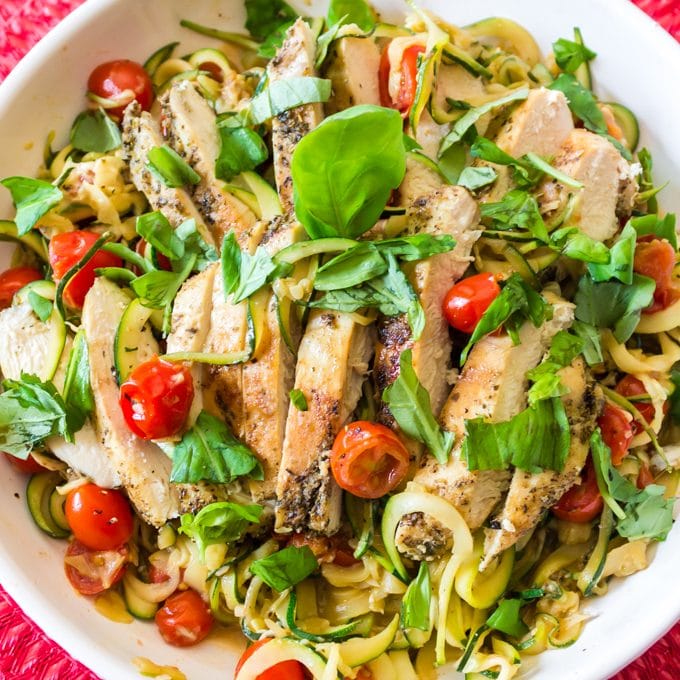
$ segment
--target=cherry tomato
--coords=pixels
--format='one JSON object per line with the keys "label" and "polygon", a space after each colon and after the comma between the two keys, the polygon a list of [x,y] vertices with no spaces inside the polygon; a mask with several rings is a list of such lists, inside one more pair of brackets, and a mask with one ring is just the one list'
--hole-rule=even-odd
{"label": "cherry tomato", "polygon": [[121,386],[119,402],[127,425],[132,432],[143,439],[160,439],[177,434],[182,428],[188,415],[194,395],[193,381],[190,370],[187,366],[155,357],[136,367]]}
{"label": "cherry tomato", "polygon": [[[256,680],[305,680],[304,666],[299,661],[287,661],[276,664],[264,672],[257,676]],[[237,680],[239,672],[247,660],[256,651],[271,640],[271,638],[263,638],[250,645],[244,652],[240,658],[236,667],[234,678]]]}
{"label": "cherry tomato", "polygon": [[43,466],[30,455],[29,455],[27,459],[23,460],[8,453],[4,453],[5,457],[16,470],[22,473],[29,474],[36,474],[47,470]]}
{"label": "cherry tomato", "polygon": [[128,500],[117,490],[103,488],[91,483],[76,487],[68,494],[65,505],[65,513],[70,527],[76,539],[92,550],[113,550],[124,544],[130,539],[133,529],[133,514]]}
{"label": "cherry tomato", "polygon": [[[642,382],[638,379],[631,375],[626,375],[617,385],[615,389],[616,392],[627,398],[647,394],[647,390]],[[650,402],[637,401],[632,403],[647,422],[651,423],[655,415],[655,409],[653,404]],[[633,422],[633,434],[636,435],[644,429],[641,423],[635,420]],[[664,405],[664,410],[668,410],[667,401]]]}
{"label": "cherry tomato", "polygon": [[[66,273],[84,257],[99,237],[91,231],[73,231],[54,235],[49,244],[49,260],[54,274],[55,282],[59,281]],[[92,286],[96,276],[95,269],[105,267],[122,267],[122,260],[118,257],[103,250],[98,250],[82,269],[71,278],[64,292],[64,300],[69,307],[81,309],[87,293]]]}
{"label": "cherry tomato", "polygon": [[677,301],[680,297],[680,288],[673,282],[672,273],[676,260],[676,254],[669,241],[656,239],[648,240],[644,238],[638,240],[634,258],[634,271],[655,281],[656,285],[653,302],[642,312],[650,314],[665,309]]}
{"label": "cherry tomato", "polygon": [[8,269],[0,274],[0,309],[8,308],[11,304],[15,293],[29,283],[43,278],[41,272],[34,268],[21,266]]}
{"label": "cherry tomato", "polygon": [[389,44],[383,51],[379,68],[379,85],[381,104],[386,107],[397,109],[405,118],[408,114],[415,99],[417,84],[418,56],[426,51],[423,45],[412,45],[404,50],[400,69],[401,73],[400,85],[396,99],[392,99],[389,90],[389,82],[391,66],[389,59]]}
{"label": "cherry tomato", "polygon": [[108,589],[122,579],[128,559],[128,548],[124,545],[114,550],[97,551],[91,550],[76,539],[70,543],[66,553],[65,562],[65,570],[67,577],[73,588],[83,595],[95,595]]}
{"label": "cherry tomato", "polygon": [[612,462],[615,466],[619,465],[624,457],[627,453],[634,436],[633,423],[626,412],[622,409],[606,403],[602,414],[598,419],[598,424],[602,432],[602,437],[604,442],[610,449]]}
{"label": "cherry tomato", "polygon": [[640,489],[644,489],[649,485],[655,483],[655,479],[650,470],[649,466],[645,464],[642,464],[639,470],[636,482],[636,486]]}
{"label": "cherry tomato", "polygon": [[409,461],[409,453],[395,433],[385,426],[367,421],[357,421],[342,428],[335,439],[331,454],[331,467],[334,478],[340,487],[359,497],[375,499],[383,496],[396,487],[403,479],[408,471]]}
{"label": "cherry tomato", "polygon": [[343,567],[351,566],[358,563],[358,559],[354,558],[353,551],[345,539],[339,536],[328,537],[316,536],[303,533],[293,533],[288,540],[288,545],[298,547],[308,546],[320,563],[332,563]]}
{"label": "cherry tomato", "polygon": [[443,305],[444,316],[452,327],[465,333],[471,334],[484,313],[501,291],[495,276],[486,272],[469,277],[458,282],[450,289],[445,297]]}
{"label": "cherry tomato", "polygon": [[589,522],[599,515],[603,507],[603,500],[598,488],[595,471],[591,460],[589,459],[582,473],[581,483],[573,486],[561,497],[557,504],[553,506],[552,511],[559,519],[579,523]]}
{"label": "cherry tomato", "polygon": [[168,644],[180,647],[191,646],[203,640],[211,630],[214,620],[209,608],[197,592],[191,589],[179,591],[169,597],[155,615],[155,620],[161,635]]}
{"label": "cherry tomato", "polygon": [[121,118],[127,105],[134,100],[138,101],[143,110],[149,110],[153,101],[153,86],[150,77],[139,63],[127,59],[111,61],[101,64],[94,69],[88,79],[88,90],[101,98],[115,100],[121,99],[123,103],[119,106],[106,109],[108,114],[115,118]]}

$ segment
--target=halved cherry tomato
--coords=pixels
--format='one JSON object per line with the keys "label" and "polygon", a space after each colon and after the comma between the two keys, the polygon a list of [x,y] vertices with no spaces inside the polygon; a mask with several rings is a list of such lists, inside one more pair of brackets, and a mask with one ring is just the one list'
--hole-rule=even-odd
{"label": "halved cherry tomato", "polygon": [[680,297],[680,288],[673,281],[672,272],[676,262],[676,254],[672,246],[668,241],[643,237],[638,240],[634,257],[634,271],[655,281],[656,285],[653,302],[642,312],[649,314],[665,309],[677,301]]}
{"label": "halved cherry tomato", "polygon": [[119,491],[108,489],[89,483],[75,488],[68,494],[65,504],[65,513],[70,527],[76,539],[92,550],[113,550],[124,544],[130,539],[133,529],[133,515],[129,502]]}
{"label": "halved cherry tomato", "polygon": [[599,515],[603,508],[603,500],[597,485],[595,470],[592,462],[589,458],[582,473],[581,483],[571,487],[552,508],[552,512],[560,519],[578,523],[587,523]]}
{"label": "halved cherry tomato", "polygon": [[155,357],[136,367],[125,382],[121,385],[119,403],[129,429],[141,439],[160,439],[177,434],[182,428],[188,415],[194,395],[193,381],[190,370],[187,366]]}
{"label": "halved cherry tomato", "polygon": [[92,550],[76,539],[70,543],[65,556],[65,570],[67,577],[73,588],[83,595],[95,595],[108,589],[122,579],[128,559],[128,547],[123,545],[114,550],[106,550],[102,551]]}
{"label": "halved cherry tomato", "polygon": [[[291,660],[279,663],[257,676],[256,680],[305,680],[304,666],[300,662]],[[236,667],[234,678],[237,680],[240,670],[247,660],[253,653],[271,640],[271,638],[263,638],[250,645],[244,652],[240,658]]]}
{"label": "halved cherry tomato", "polygon": [[[647,390],[642,382],[638,379],[631,375],[626,375],[616,386],[615,391],[623,396],[627,398],[647,394]],[[652,423],[655,413],[654,405],[650,402],[637,401],[632,403],[648,423]],[[633,420],[633,434],[636,435],[644,429],[641,423]],[[668,408],[668,401],[664,405],[664,413]]]}
{"label": "halved cherry tomato", "polygon": [[327,537],[319,536],[315,536],[303,533],[293,533],[288,540],[288,545],[299,547],[308,546],[320,563],[331,563],[345,567],[359,563],[353,555],[353,551],[345,539],[339,536]]}
{"label": "halved cherry tomato", "polygon": [[444,315],[450,325],[454,328],[465,333],[471,334],[474,330],[482,316],[501,291],[495,276],[488,273],[481,273],[464,279],[455,284],[448,292],[444,300],[443,307]]}
{"label": "halved cherry tomato", "polygon": [[209,608],[197,592],[191,589],[179,591],[169,597],[155,615],[155,621],[161,635],[168,644],[181,647],[190,646],[196,644],[204,639],[212,628],[214,620]]}
{"label": "halved cherry tomato", "polygon": [[21,266],[8,269],[0,274],[0,309],[8,308],[11,305],[14,295],[22,288],[29,283],[43,278],[41,272],[34,268]]}
{"label": "halved cherry tomato", "polygon": [[359,497],[373,499],[382,497],[397,486],[403,479],[408,471],[409,453],[397,435],[391,430],[383,425],[365,421],[356,421],[342,428],[335,439],[331,454],[331,467],[334,478],[340,487]]}
{"label": "halved cherry tomato", "polygon": [[655,480],[648,465],[642,464],[639,470],[636,482],[636,486],[640,489],[644,489],[649,485],[655,483]]}
{"label": "halved cherry tomato", "polygon": [[[55,282],[59,281],[68,271],[82,259],[98,239],[98,235],[92,232],[82,230],[55,234],[49,244],[49,260],[53,271]],[[69,282],[64,290],[64,300],[69,307],[81,309],[87,293],[92,286],[96,276],[95,269],[106,267],[118,267],[122,265],[122,260],[118,257],[103,250],[99,250]]]}
{"label": "halved cherry tomato", "polygon": [[4,453],[5,457],[16,470],[22,473],[29,474],[36,474],[47,470],[31,456],[30,454],[27,459],[23,460],[8,453]]}
{"label": "halved cherry tomato", "polygon": [[[149,110],[153,101],[153,86],[150,77],[139,63],[130,60],[124,59],[102,63],[93,70],[88,79],[88,90],[101,98],[115,100],[122,100],[121,106],[106,109],[108,114],[116,118],[121,118],[127,105],[134,100],[138,101],[143,110]],[[130,96],[125,95],[129,92]]]}
{"label": "halved cherry tomato", "polygon": [[415,98],[417,86],[418,56],[425,52],[425,47],[421,45],[412,45],[403,51],[400,69],[401,75],[400,85],[396,99],[392,99],[389,90],[389,84],[391,65],[389,59],[389,43],[383,51],[379,68],[379,85],[380,97],[382,106],[398,110],[404,117],[408,115]]}
{"label": "halved cherry tomato", "polygon": [[622,409],[606,403],[602,414],[598,419],[598,424],[601,430],[604,443],[610,448],[611,454],[611,458],[613,465],[618,466],[627,453],[634,436],[634,425],[627,412]]}

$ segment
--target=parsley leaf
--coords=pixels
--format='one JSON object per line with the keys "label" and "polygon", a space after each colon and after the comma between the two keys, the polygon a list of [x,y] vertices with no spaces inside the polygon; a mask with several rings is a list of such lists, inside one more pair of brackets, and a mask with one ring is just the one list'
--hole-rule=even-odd
{"label": "parsley leaf", "polygon": [[556,63],[562,71],[569,73],[574,73],[581,65],[590,61],[595,58],[597,54],[585,46],[579,43],[561,38],[552,44]]}
{"label": "parsley leaf", "polygon": [[250,567],[251,573],[259,577],[272,588],[280,592],[292,587],[305,579],[318,569],[318,562],[314,554],[308,546],[301,547],[289,546],[267,557],[254,561]]}
{"label": "parsley leaf", "polygon": [[430,629],[430,610],[432,594],[429,570],[427,563],[423,561],[420,564],[417,576],[409,585],[407,590],[403,597],[401,606],[400,621],[402,629],[416,629],[426,631]]}
{"label": "parsley leaf", "polygon": [[80,430],[85,423],[89,415],[94,409],[94,399],[91,386],[88,347],[84,331],[81,328],[75,336],[67,365],[63,396],[68,415],[70,429],[74,432]]}
{"label": "parsley leaf", "polygon": [[62,200],[62,191],[50,183],[41,180],[25,177],[15,176],[1,180],[0,183],[10,191],[16,210],[15,222],[18,236],[22,236],[28,233],[40,219],[45,214]]}
{"label": "parsley leaf", "polygon": [[228,484],[240,477],[249,476],[253,479],[263,479],[263,469],[258,459],[251,450],[231,433],[225,423],[202,410],[194,424],[183,436],[180,442],[174,447],[173,464],[170,481],[180,483],[212,482],[222,484]]}
{"label": "parsley leaf", "polygon": [[182,187],[189,184],[198,184],[202,179],[185,160],[171,148],[166,145],[158,147],[154,147],[150,149],[147,155],[147,167],[165,186],[174,188],[178,187]]}
{"label": "parsley leaf", "polygon": [[100,109],[92,111],[86,111],[79,114],[73,123],[70,134],[70,141],[74,148],[84,152],[91,152],[104,153],[120,147],[122,142],[121,134],[117,125]]}
{"label": "parsley leaf", "polygon": [[420,382],[413,368],[412,361],[412,352],[409,348],[400,355],[400,373],[396,380],[383,392],[382,399],[387,405],[400,428],[410,437],[425,444],[432,455],[442,464],[446,463],[455,439],[453,433],[441,429],[432,412],[429,394]]}

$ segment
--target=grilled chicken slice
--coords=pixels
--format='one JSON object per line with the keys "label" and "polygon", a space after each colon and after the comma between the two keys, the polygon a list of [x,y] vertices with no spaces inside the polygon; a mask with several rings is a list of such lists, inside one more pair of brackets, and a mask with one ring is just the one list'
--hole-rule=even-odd
{"label": "grilled chicken slice", "polygon": [[[463,187],[447,186],[416,200],[407,210],[410,232],[452,236],[457,242],[452,251],[434,256],[415,264],[409,273],[409,278],[425,312],[425,326],[420,338],[414,342],[405,315],[380,318],[377,325],[378,339],[373,372],[380,393],[399,376],[399,360],[403,350],[412,349],[413,366],[418,378],[429,393],[433,412],[439,413],[448,393],[447,373],[450,368],[451,343],[448,324],[443,315],[443,300],[451,285],[461,277],[469,265],[472,246],[480,235],[478,205]],[[381,413],[381,420],[387,424],[392,420],[385,406]]]}
{"label": "grilled chicken slice", "polygon": [[380,106],[379,77],[380,51],[373,38],[344,37],[333,42],[328,57],[328,65],[325,76],[332,81],[332,96],[325,106],[328,115],[357,105],[368,104]]}
{"label": "grilled chicken slice", "polygon": [[[527,372],[538,364],[556,333],[570,326],[573,319],[573,304],[558,300],[554,305],[553,318],[537,328],[529,321],[520,328],[520,344],[514,346],[509,336],[487,335],[472,348],[459,379],[448,398],[440,416],[443,427],[457,436],[448,464],[441,465],[433,457],[426,457],[413,480],[452,503],[472,530],[481,526],[508,487],[511,475],[510,471],[494,470],[469,471],[461,456],[466,420],[483,417],[493,422],[503,422],[518,414],[526,407]],[[397,542],[400,550],[408,555],[421,559],[434,557],[444,548],[449,537],[441,527],[426,524],[421,514],[406,517],[398,529]]]}
{"label": "grilled chicken slice", "polygon": [[[323,115],[321,104],[308,104],[282,113],[272,120],[272,139],[274,168],[276,184],[284,214],[288,215],[293,213],[293,189],[290,164],[294,148],[301,138],[321,122]],[[288,29],[284,42],[274,58],[268,64],[267,71],[270,81],[283,80],[293,77],[317,75],[315,67],[316,41],[313,32],[307,23],[301,17]]]}
{"label": "grilled chicken slice", "polygon": [[350,314],[315,309],[310,316],[299,350],[294,387],[302,392],[308,404],[308,411],[300,411],[292,403],[288,411],[282,459],[277,486],[276,531],[282,533],[297,531],[310,531],[331,535],[339,529],[341,509],[341,491],[334,480],[330,468],[330,452],[336,435],[350,417],[357,405],[373,349],[372,330],[356,323]]}
{"label": "grilled chicken slice", "polygon": [[562,383],[569,391],[562,398],[569,423],[571,443],[563,472],[547,471],[534,474],[516,468],[502,511],[490,522],[491,528],[486,529],[485,552],[479,569],[485,569],[496,556],[513,545],[531,530],[538,522],[543,512],[556,503],[565,491],[577,482],[589,450],[589,439],[596,425],[596,420],[602,406],[601,392],[592,379],[588,376],[582,358],[577,358],[572,364],[559,372]]}
{"label": "grilled chicken slice", "polygon": [[[28,303],[22,303],[3,310],[0,314],[0,337],[4,338],[0,351],[0,369],[4,378],[20,380],[22,372],[41,376],[49,359],[51,328],[50,321],[42,322],[36,317]],[[75,434],[75,443],[68,442],[60,437],[49,437],[44,445],[57,457],[77,472],[90,478],[98,485],[107,488],[119,486],[120,480],[97,436],[91,421],[86,421],[82,429]],[[71,340],[67,339],[58,369],[52,380],[58,390],[62,391],[71,344]]]}
{"label": "grilled chicken slice", "polygon": [[[569,226],[575,226],[595,240],[604,241],[612,237],[619,230],[619,218],[630,216],[637,187],[631,166],[607,139],[583,129],[574,129],[562,145],[553,162],[556,168],[585,185],[582,189],[569,188],[553,179],[544,182],[539,189],[540,206],[542,213],[553,214],[569,209]],[[567,209],[567,203],[573,195],[574,204]]]}
{"label": "grilled chicken slice", "polygon": [[160,147],[165,143],[157,123],[148,112],[144,112],[135,100],[126,108],[123,120],[123,157],[129,164],[131,178],[136,188],[143,193],[154,210],[160,210],[175,228],[188,219],[194,219],[199,233],[209,243],[215,243],[209,230],[185,189],[168,187],[148,169],[148,153],[155,147]]}
{"label": "grilled chicken slice", "polygon": [[166,95],[161,98],[161,110],[171,145],[201,177],[201,181],[193,188],[193,199],[206,223],[210,227],[216,243],[220,243],[225,235],[230,231],[240,234],[254,224],[256,218],[252,211],[232,194],[223,188],[225,183],[215,177],[215,163],[220,153],[220,142],[215,113],[207,102],[199,93],[190,81],[181,81],[171,87]]}
{"label": "grilled chicken slice", "polygon": [[90,377],[95,400],[95,422],[99,438],[130,499],[141,516],[154,527],[160,527],[169,519],[177,516],[179,511],[177,493],[169,481],[172,463],[156,444],[137,437],[128,429],[118,403],[119,390],[114,375],[114,337],[122,315],[129,301],[127,295],[113,283],[103,278],[97,278],[86,297],[82,314],[82,323],[88,343],[90,362]]}

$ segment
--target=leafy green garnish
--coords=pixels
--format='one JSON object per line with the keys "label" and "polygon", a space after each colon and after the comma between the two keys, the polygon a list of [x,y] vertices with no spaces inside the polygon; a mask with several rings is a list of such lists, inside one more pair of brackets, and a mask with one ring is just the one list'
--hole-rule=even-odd
{"label": "leafy green garnish", "polygon": [[193,170],[193,168],[170,147],[166,145],[158,147],[154,147],[150,149],[147,155],[147,167],[160,181],[168,187],[176,188],[191,184],[198,184],[201,180],[200,175]]}
{"label": "leafy green garnish", "polygon": [[673,391],[669,397],[669,413],[671,417],[676,423],[680,423],[680,370],[674,368],[671,372],[670,379],[674,387]]}
{"label": "leafy green garnish", "polygon": [[292,389],[289,394],[290,400],[294,407],[299,411],[308,411],[308,404],[306,398],[304,394],[301,390],[297,389]]}
{"label": "leafy green garnish", "polygon": [[329,26],[351,24],[356,24],[362,30],[368,32],[374,28],[376,21],[374,12],[368,3],[364,0],[331,0],[327,15],[327,22]]}
{"label": "leafy green garnish", "polygon": [[213,482],[227,485],[239,477],[249,476],[253,479],[263,479],[263,470],[259,461],[252,451],[231,433],[225,423],[202,410],[194,424],[183,436],[180,442],[174,447],[173,464],[170,481],[177,483]]}
{"label": "leafy green garnish", "polygon": [[294,22],[298,16],[297,12],[282,0],[245,0],[245,5],[247,16],[245,27],[254,38],[263,42],[258,51],[259,56],[270,58],[274,56],[278,47],[282,44],[286,31]]}
{"label": "leafy green garnish", "polygon": [[585,46],[579,43],[561,38],[552,44],[555,58],[557,64],[561,70],[567,73],[574,73],[581,65],[590,61],[595,58],[597,54]]}
{"label": "leafy green garnish", "polygon": [[255,575],[260,577],[265,583],[275,590],[281,592],[295,585],[310,576],[318,567],[318,561],[309,547],[305,545],[301,547],[289,546],[271,555],[253,562],[250,567],[250,571]]}
{"label": "leafy green garnish", "polygon": [[576,227],[564,227],[551,233],[550,238],[551,246],[560,251],[563,256],[588,263],[605,264],[610,262],[610,254],[609,250],[605,244],[592,238]]}
{"label": "leafy green garnish", "polygon": [[0,183],[10,191],[16,212],[15,222],[18,236],[25,235],[32,229],[42,216],[62,200],[62,191],[50,183],[41,180],[25,177],[15,176],[1,180]]}
{"label": "leafy green garnish", "polygon": [[467,188],[468,190],[473,191],[493,183],[497,178],[497,174],[493,168],[486,166],[477,167],[475,166],[470,166],[463,169],[457,179],[456,183],[460,186]]}
{"label": "leafy green garnish", "polygon": [[40,320],[44,323],[51,316],[53,308],[53,302],[50,300],[40,295],[33,290],[29,290],[27,297],[27,300],[33,311]]}
{"label": "leafy green garnish", "polygon": [[407,590],[403,597],[401,606],[400,621],[402,629],[416,629],[426,631],[430,629],[430,609],[432,594],[428,564],[424,561],[420,563],[418,575],[409,585]]}
{"label": "leafy green garnish", "polygon": [[487,620],[486,625],[490,628],[499,631],[516,638],[520,638],[530,630],[520,617],[520,610],[524,602],[519,599],[504,599],[499,602],[497,607]]}
{"label": "leafy green garnish", "polygon": [[529,192],[519,189],[515,189],[505,194],[501,201],[481,204],[480,208],[482,216],[490,220],[492,228],[499,230],[526,229],[536,238],[544,243],[549,242],[549,236],[546,226],[540,213],[536,199]]}
{"label": "leafy green garnish", "polygon": [[412,350],[403,351],[400,357],[400,373],[396,380],[384,391],[382,396],[383,402],[387,405],[400,428],[410,437],[425,444],[428,449],[440,464],[446,463],[455,439],[453,433],[441,429],[436,421],[432,411],[429,394],[420,382],[413,368],[412,361]]}
{"label": "leafy green garnish", "polygon": [[597,365],[603,363],[604,359],[601,347],[600,333],[593,325],[576,320],[572,324],[571,329],[584,343],[582,352],[586,361],[589,366]]}
{"label": "leafy green garnish", "polygon": [[94,409],[94,398],[91,385],[88,347],[84,331],[82,328],[75,335],[66,370],[66,374],[63,392],[64,401],[69,415],[69,426],[73,432],[80,430],[83,426],[89,415]]}
{"label": "leafy green garnish", "polygon": [[656,194],[666,185],[659,187],[655,187],[652,174],[653,166],[653,159],[651,154],[648,149],[643,148],[637,152],[638,161],[642,167],[642,173],[638,179],[641,195],[646,196],[645,200],[649,214],[658,212],[658,206],[656,198]]}
{"label": "leafy green garnish", "polygon": [[70,141],[74,148],[84,152],[91,152],[104,153],[120,147],[122,142],[121,134],[117,125],[100,109],[92,111],[86,111],[79,114],[73,123],[70,134]]}
{"label": "leafy green garnish", "polygon": [[616,278],[624,284],[631,284],[633,280],[633,266],[637,235],[636,229],[629,222],[625,226],[610,249],[610,258],[607,264],[598,264],[592,263],[588,264],[588,271],[594,282],[601,282]]}
{"label": "leafy green garnish", "polygon": [[629,223],[635,231],[638,237],[652,235],[660,239],[665,239],[670,243],[674,250],[677,250],[677,245],[676,218],[675,214],[668,213],[662,217],[652,214],[631,218]]}
{"label": "leafy green garnish", "polygon": [[268,149],[260,134],[251,128],[242,126],[239,119],[235,115],[218,122],[218,131],[220,139],[220,151],[215,163],[215,174],[218,179],[229,181],[242,172],[254,169],[268,159],[269,153]]}
{"label": "leafy green garnish", "polygon": [[295,189],[294,200],[296,215],[311,238],[330,236],[358,237],[375,224],[388,200],[392,190],[399,186],[405,173],[406,159],[402,129],[403,120],[397,111],[370,105],[353,107],[329,117],[299,141],[292,158],[291,172]]}

